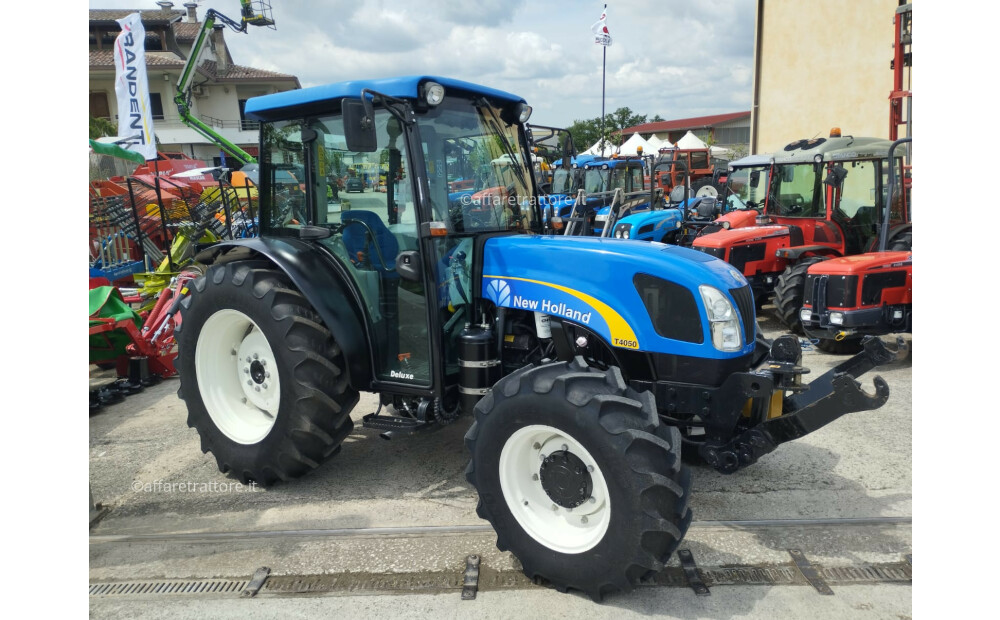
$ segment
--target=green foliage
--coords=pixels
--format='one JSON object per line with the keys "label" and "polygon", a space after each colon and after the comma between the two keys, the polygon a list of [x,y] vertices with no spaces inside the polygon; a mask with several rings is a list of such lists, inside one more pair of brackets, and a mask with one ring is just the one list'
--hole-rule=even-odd
{"label": "green foliage", "polygon": [[89,139],[95,140],[102,137],[111,136],[117,136],[118,130],[117,125],[108,119],[102,118],[96,118],[91,116],[89,119]]}
{"label": "green foliage", "polygon": [[[609,143],[617,145],[623,142],[621,132],[626,128],[648,122],[647,115],[635,114],[629,107],[621,107],[616,110],[607,114],[604,120],[604,134]],[[568,128],[573,137],[574,143],[579,151],[587,150],[601,138],[601,116],[592,119],[582,120],[575,120]],[[660,116],[656,115],[653,120],[663,120]]]}

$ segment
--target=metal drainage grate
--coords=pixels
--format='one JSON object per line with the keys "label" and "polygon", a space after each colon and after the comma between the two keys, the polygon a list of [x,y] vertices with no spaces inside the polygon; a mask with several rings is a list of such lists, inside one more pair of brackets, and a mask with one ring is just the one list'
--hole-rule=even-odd
{"label": "metal drainage grate", "polygon": [[[354,594],[404,592],[411,593],[428,593],[462,592],[464,575],[456,570],[414,573],[347,573],[308,575],[269,575],[257,596],[277,596],[303,594]],[[90,584],[90,596],[224,594],[239,597],[250,583],[247,579],[169,580]],[[806,586],[810,583],[793,564],[711,567],[696,567],[697,574],[707,587],[729,585]],[[830,586],[845,585],[912,582],[912,565],[908,562],[832,567],[813,565],[818,575]],[[521,572],[505,570],[499,571],[481,564],[477,585],[480,592],[488,591],[530,589],[538,587]],[[670,566],[655,576],[646,586],[691,588],[682,566]]]}
{"label": "metal drainage grate", "polygon": [[167,594],[178,595],[218,593],[226,593],[239,594],[249,585],[247,580],[236,580],[220,579],[218,580],[169,580],[102,583],[90,584],[89,595],[94,596],[151,595],[155,594],[162,595]]}

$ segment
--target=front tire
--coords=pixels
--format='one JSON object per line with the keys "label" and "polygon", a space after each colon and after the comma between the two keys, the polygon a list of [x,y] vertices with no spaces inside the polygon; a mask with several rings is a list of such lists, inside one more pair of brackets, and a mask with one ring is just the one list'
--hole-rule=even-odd
{"label": "front tire", "polygon": [[477,513],[495,527],[499,550],[510,550],[520,561],[527,577],[549,581],[558,591],[580,590],[599,601],[607,592],[631,590],[639,581],[661,570],[682,539],[690,523],[690,471],[680,463],[681,439],[677,429],[660,425],[652,395],[629,389],[617,367],[604,371],[589,367],[580,357],[569,363],[556,363],[523,369],[500,380],[475,408],[475,421],[465,438],[472,457],[465,474],[480,496]]}
{"label": "front tire", "polygon": [[812,265],[825,259],[828,257],[810,257],[788,266],[778,278],[774,291],[774,303],[779,320],[793,333],[803,334],[799,312],[803,304],[805,281],[808,269]]}
{"label": "front tire", "polygon": [[348,385],[343,352],[303,295],[294,288],[284,274],[259,263],[238,262],[214,267],[191,284],[191,293],[181,304],[182,323],[176,332],[179,350],[177,364],[181,385],[178,395],[188,404],[188,425],[199,431],[202,452],[213,452],[221,472],[234,474],[243,484],[253,481],[263,486],[303,476],[334,455],[354,426],[349,414],[358,401],[359,393]]}

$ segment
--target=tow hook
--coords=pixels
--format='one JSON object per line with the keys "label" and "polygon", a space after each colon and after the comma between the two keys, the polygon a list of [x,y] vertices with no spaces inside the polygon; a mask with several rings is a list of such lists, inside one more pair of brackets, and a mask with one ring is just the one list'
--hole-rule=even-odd
{"label": "tow hook", "polygon": [[[896,351],[888,349],[880,339],[868,336],[863,343],[864,350],[797,390],[782,386],[785,390],[798,392],[785,398],[781,416],[763,422],[725,443],[706,442],[700,449],[700,455],[720,473],[732,473],[754,463],[761,457],[776,449],[780,444],[800,438],[832,422],[845,414],[876,409],[885,404],[889,396],[889,386],[882,377],[876,375],[873,379],[875,394],[869,394],[856,379],[873,368],[900,359],[908,349],[903,338],[898,338]],[[788,363],[793,351],[783,343],[776,352],[779,357],[774,363],[783,369]]]}

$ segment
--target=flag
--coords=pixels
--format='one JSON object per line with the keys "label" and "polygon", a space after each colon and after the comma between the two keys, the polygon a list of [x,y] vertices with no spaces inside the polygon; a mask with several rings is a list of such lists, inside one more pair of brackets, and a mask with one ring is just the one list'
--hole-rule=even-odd
{"label": "flag", "polygon": [[139,153],[147,160],[156,159],[157,155],[153,129],[152,109],[150,103],[144,48],[145,32],[139,13],[133,13],[117,21],[122,29],[114,44],[114,59],[116,71],[115,88],[118,107],[118,137],[123,140],[120,144],[123,148]]}
{"label": "flag", "polygon": [[604,9],[599,20],[592,25],[592,31],[595,36],[595,44],[599,44],[606,47],[612,45],[612,39],[606,24],[606,9],[607,5],[605,3]]}

